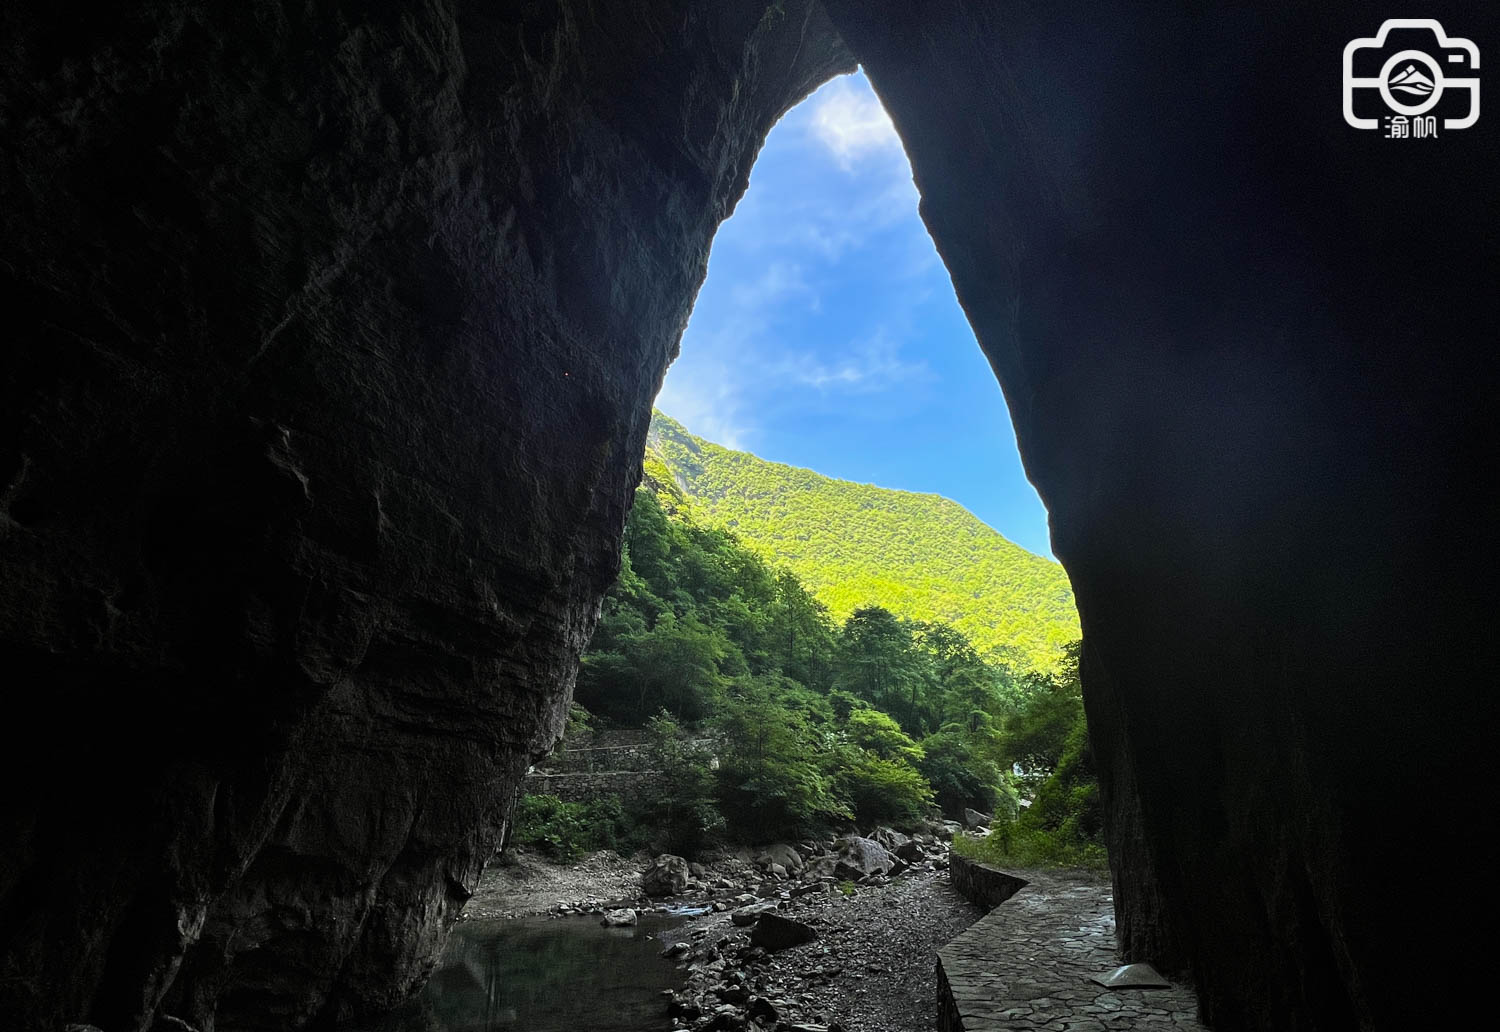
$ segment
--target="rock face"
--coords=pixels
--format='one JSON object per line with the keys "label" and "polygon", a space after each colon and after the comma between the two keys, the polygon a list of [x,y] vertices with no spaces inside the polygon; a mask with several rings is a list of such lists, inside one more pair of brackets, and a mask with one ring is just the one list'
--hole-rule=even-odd
{"label": "rock face", "polygon": [[711,235],[744,188],[760,140],[787,107],[850,62],[822,15],[802,3],[692,6],[661,3],[283,5],[269,0],[202,7],[150,0],[78,28],[61,9],[10,4],[0,16],[0,279],[9,302],[0,406],[0,667],[30,716],[0,722],[0,1025],[41,1029],[86,1019],[118,1032],[170,1013],[204,1029],[288,1028],[392,1004],[420,983],[505,827],[520,776],[558,735],[576,665],[613,572],[654,395],[704,274]]}
{"label": "rock face", "polygon": [[[420,981],[504,827],[521,773],[552,740],[617,550],[654,395],[704,273],[711,234],[743,190],[758,142],[785,107],[859,56],[907,144],[927,222],[1006,396],[1083,615],[1085,697],[1107,809],[1125,958],[1192,975],[1218,1028],[1299,1030],[1453,1025],[1402,976],[1417,963],[1458,983],[1480,963],[1472,891],[1496,865],[1472,801],[1495,783],[1491,673],[1495,520],[1498,122],[1403,142],[1344,125],[1336,86],[1344,43],[1378,30],[1366,4],[1279,5],[1272,18],[1235,5],[993,4],[978,0],[670,3],[185,4],[150,0],[78,27],[64,8],[14,3],[0,13],[0,264],[10,343],[0,391],[0,662],[27,715],[0,730],[0,1015],[27,1029],[87,1020],[115,1032],[170,1014],[201,1028],[290,1028],[392,1003]],[[1500,38],[1500,7],[1444,6],[1447,30],[1482,42]],[[1445,871],[1417,905],[1391,906],[1391,869],[1426,869],[1437,851]]]}
{"label": "rock face", "polygon": [[[1493,677],[1496,482],[1495,327],[1500,324],[1500,197],[1486,185],[1500,168],[1500,120],[1445,134],[1446,149],[1418,152],[1343,123],[1338,82],[1345,43],[1377,32],[1380,14],[1350,0],[1274,9],[1083,3],[1018,4],[828,0],[827,9],[884,100],[911,156],[925,219],[1010,405],[1027,470],[1049,508],[1053,549],[1070,573],[1084,626],[1083,686],[1103,787],[1124,959],[1154,962],[1197,980],[1208,1018],[1217,1029],[1343,1029],[1444,1026],[1401,981],[1407,966],[1478,976],[1465,895],[1495,867],[1495,849],[1454,835],[1473,821],[1459,785],[1495,786]],[[1447,4],[1424,9],[1456,37],[1500,39],[1500,9]],[[1389,906],[1392,871],[1428,868],[1434,853],[1457,860],[1430,895]]]}

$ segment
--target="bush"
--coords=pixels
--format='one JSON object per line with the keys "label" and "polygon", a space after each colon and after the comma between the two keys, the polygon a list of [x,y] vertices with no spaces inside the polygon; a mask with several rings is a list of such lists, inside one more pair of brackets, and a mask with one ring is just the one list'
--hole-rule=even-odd
{"label": "bush", "polygon": [[862,826],[885,822],[910,822],[925,816],[932,803],[932,790],[919,772],[904,760],[886,760],[860,749],[847,747],[840,751],[835,774],[835,792],[848,803],[857,821]]}
{"label": "bush", "polygon": [[[957,729],[946,729],[925,739],[922,744],[924,757],[916,766],[931,784],[937,803],[947,815],[959,820],[965,807],[998,816],[996,804],[1001,796],[1002,776],[993,762],[977,754],[967,737]],[[1014,814],[1014,794],[1012,789],[1009,796],[1010,816]]]}
{"label": "bush", "polygon": [[841,801],[825,768],[829,758],[826,744],[801,711],[788,709],[766,686],[751,679],[741,679],[736,695],[727,700],[718,724],[726,751],[716,779],[720,808],[737,835],[750,841],[767,841],[806,834],[822,829],[830,821],[853,816]]}
{"label": "bush", "polygon": [[1101,844],[1077,839],[1066,830],[1052,831],[1025,826],[1021,823],[1003,824],[997,822],[987,837],[979,838],[963,835],[954,838],[953,849],[961,855],[999,867],[1039,868],[1079,868],[1106,870],[1108,865],[1107,853]]}
{"label": "bush", "polygon": [[690,857],[695,855],[711,836],[723,830],[725,823],[714,801],[714,777],[710,766],[711,758],[702,748],[692,743],[684,729],[663,710],[646,724],[650,739],[647,750],[652,768],[659,771],[663,788],[635,814],[638,825],[655,829],[652,844],[654,850]]}
{"label": "bush", "polygon": [[1031,806],[1019,819],[1028,828],[1063,834],[1066,839],[1081,845],[1102,842],[1103,814],[1097,780],[1088,743],[1086,724],[1081,715],[1067,736],[1057,767],[1038,787]]}
{"label": "bush", "polygon": [[510,839],[513,843],[539,850],[564,863],[575,862],[586,854],[601,849],[629,850],[629,826],[626,822],[619,799],[612,796],[589,802],[569,803],[551,795],[526,795],[520,801],[513,816],[514,829]]}

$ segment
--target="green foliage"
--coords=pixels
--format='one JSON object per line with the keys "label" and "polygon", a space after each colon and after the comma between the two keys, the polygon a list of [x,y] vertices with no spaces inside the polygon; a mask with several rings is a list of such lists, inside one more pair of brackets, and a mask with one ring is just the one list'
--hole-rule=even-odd
{"label": "green foliage", "polygon": [[966,634],[980,654],[997,650],[1009,665],[1052,672],[1062,665],[1062,645],[1079,637],[1080,631],[1071,587],[1060,565],[1014,545],[952,500],[842,481],[726,449],[696,437],[659,411],[653,418],[647,464],[657,482],[667,482],[701,519],[733,532],[760,556],[794,572],[836,619],[843,620],[861,606],[879,605],[904,618],[947,623]]}
{"label": "green foliage", "polygon": [[715,781],[708,753],[692,741],[677,721],[664,711],[651,718],[647,725],[650,735],[647,752],[652,769],[660,772],[662,790],[654,794],[636,816],[642,825],[655,829],[654,850],[682,855],[694,855],[711,836],[723,830],[724,822],[715,803]]}
{"label": "green foliage", "polygon": [[1081,686],[1078,673],[1078,655],[1076,647],[1068,647],[1060,674],[1030,674],[1022,679],[1021,703],[1007,721],[1003,738],[1006,762],[1020,768],[1023,784],[1033,789],[1053,774],[1061,762],[1071,735],[1085,726]]}
{"label": "green foliage", "polygon": [[923,751],[900,727],[889,715],[876,710],[863,708],[851,712],[847,720],[847,737],[852,744],[882,760],[918,763],[923,759]]}
{"label": "green foliage", "polygon": [[568,803],[549,795],[528,795],[520,799],[513,817],[514,829],[510,840],[517,844],[539,850],[564,863],[574,862],[585,854],[596,850],[628,848],[633,845],[619,799],[612,797],[586,802]]}
{"label": "green foliage", "polygon": [[920,772],[904,759],[885,759],[859,748],[846,748],[838,752],[835,770],[835,789],[838,795],[847,801],[857,823],[865,827],[884,822],[905,823],[924,817],[933,802],[932,790]]}
{"label": "green foliage", "polygon": [[1041,868],[1058,867],[1106,870],[1108,865],[1107,854],[1100,843],[1070,841],[1061,835],[1017,824],[999,825],[985,838],[975,838],[965,835],[955,837],[953,849],[960,854],[998,867],[1019,868]]}
{"label": "green foliage", "polygon": [[722,811],[733,818],[733,826],[753,842],[805,834],[854,814],[835,792],[829,743],[803,713],[791,707],[771,689],[748,678],[726,700],[718,724],[725,747],[719,772],[719,797]]}
{"label": "green foliage", "polygon": [[[923,756],[917,765],[932,787],[937,803],[947,815],[959,819],[965,806],[986,813],[996,814],[996,802],[1002,795],[1002,777],[995,763],[983,755],[970,736],[960,728],[951,725],[922,741]],[[1015,801],[1011,792],[1012,813]]]}
{"label": "green foliage", "polygon": [[1106,859],[1103,844],[1103,811],[1089,744],[1078,675],[1078,648],[1069,646],[1062,670],[1056,675],[1033,675],[1025,679],[1025,693],[1019,709],[1010,717],[1000,741],[1001,752],[1023,772],[1021,780],[1033,792],[1031,803],[1014,821],[996,820],[990,835],[982,841],[961,843],[960,851],[988,861],[1021,866],[1103,866]]}
{"label": "green foliage", "polygon": [[1052,833],[1064,842],[1080,846],[1102,843],[1103,814],[1097,779],[1089,746],[1085,721],[1080,718],[1068,732],[1058,763],[1051,773],[1038,787],[1031,805],[1021,817],[1019,822],[1026,828]]}
{"label": "green foliage", "polygon": [[594,718],[587,709],[575,701],[570,704],[569,713],[565,726],[564,735],[565,740],[574,739],[590,733],[593,729]]}
{"label": "green foliage", "polygon": [[[1037,783],[1062,764],[1075,685],[1067,676],[1031,671],[1018,676],[997,649],[980,650],[962,630],[940,620],[909,620],[880,605],[855,606],[841,627],[791,570],[773,568],[726,529],[700,524],[698,500],[680,486],[705,471],[691,462],[671,465],[648,453],[645,478],[627,523],[620,575],[604,602],[598,629],[580,667],[575,715],[650,728],[650,768],[661,771],[663,789],[629,815],[630,832],[663,850],[691,855],[723,830],[754,841],[811,834],[852,819],[863,825],[909,821],[930,813],[935,801],[956,815],[966,804],[1005,816],[1013,813],[1017,794],[1007,771],[1019,750],[1032,759]],[[574,855],[583,843],[620,836],[601,815],[536,803],[529,812],[527,836],[559,855]],[[691,743],[706,734],[718,739],[717,763]],[[1064,708],[1059,734],[1046,705],[1054,694]],[[1071,805],[1079,786],[1068,785],[1061,806]]]}

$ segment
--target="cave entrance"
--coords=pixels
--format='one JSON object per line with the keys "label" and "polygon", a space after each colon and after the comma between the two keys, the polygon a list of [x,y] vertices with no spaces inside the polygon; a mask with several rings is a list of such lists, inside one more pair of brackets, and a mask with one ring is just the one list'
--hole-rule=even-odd
{"label": "cave entrance", "polygon": [[[627,532],[625,568],[579,679],[578,699],[603,718],[634,727],[664,708],[685,724],[721,719],[715,711],[760,691],[766,705],[801,709],[807,721],[912,774],[951,818],[1000,813],[1007,827],[1082,748],[1083,711],[1077,673],[1078,617],[1067,576],[1049,553],[1045,510],[1023,470],[1004,397],[980,349],[918,210],[918,193],[900,140],[868,81],[858,73],[832,79],[784,116],[768,135],[737,210],[721,227],[678,359],[666,376],[647,449],[645,494]],[[807,597],[779,588],[763,600],[753,576],[734,574],[712,584],[693,570],[740,567],[731,548],[667,530],[663,516],[732,532],[744,548],[799,582]],[[1103,865],[1101,821],[1095,794],[1074,851]],[[868,812],[855,805],[859,827],[902,818],[872,802],[884,793],[871,784]],[[824,772],[833,795],[865,798],[849,770]],[[795,624],[790,610],[814,602],[824,607],[822,627]],[[797,820],[758,813],[764,831],[793,835]],[[741,619],[748,606],[750,621],[785,627],[764,641]],[[857,729],[847,710],[853,705],[873,711]],[[812,693],[766,688],[780,678]],[[676,551],[681,573],[662,560]]]}
{"label": "cave entrance", "polygon": [[918,212],[919,197],[901,141],[862,71],[829,81],[786,114],[770,132],[753,168],[748,191],[715,236],[708,275],[656,405],[695,433],[722,445],[847,479],[953,498],[1019,545],[1036,554],[1050,556],[1046,512],[1022,466],[1005,400],[956,298],[950,278]]}

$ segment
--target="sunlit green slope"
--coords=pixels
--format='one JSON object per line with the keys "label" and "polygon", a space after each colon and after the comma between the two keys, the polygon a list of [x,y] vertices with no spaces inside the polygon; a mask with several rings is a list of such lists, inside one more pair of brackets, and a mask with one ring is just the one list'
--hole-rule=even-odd
{"label": "sunlit green slope", "polygon": [[657,411],[648,440],[646,475],[662,484],[675,483],[701,521],[731,529],[747,546],[793,571],[841,621],[856,607],[873,603],[912,619],[941,619],[957,625],[982,650],[995,650],[1019,665],[1053,670],[1060,657],[1060,646],[1081,636],[1071,585],[1060,565],[1011,543],[957,503],[937,495],[912,493],[843,481],[727,449],[689,434],[681,425]]}

